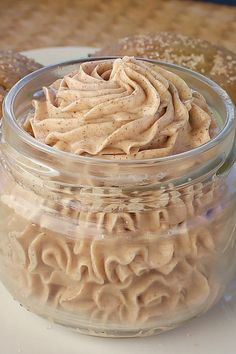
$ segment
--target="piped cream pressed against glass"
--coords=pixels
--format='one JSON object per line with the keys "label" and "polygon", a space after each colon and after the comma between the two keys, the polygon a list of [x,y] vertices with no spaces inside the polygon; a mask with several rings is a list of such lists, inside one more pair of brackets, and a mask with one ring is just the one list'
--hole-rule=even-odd
{"label": "piped cream pressed against glass", "polygon": [[[222,295],[225,285],[232,275],[235,255],[235,206],[234,133],[233,106],[226,94],[216,85],[202,76],[172,65],[126,58],[90,60],[43,69],[29,76],[11,91],[6,101],[1,143],[0,188],[0,267],[2,280],[11,293],[26,307],[34,312],[85,333],[109,336],[132,336],[152,334],[175,327],[186,320],[208,310]],[[28,92],[37,93],[43,86],[44,95],[33,101],[33,111]],[[22,116],[27,117],[20,129],[14,120],[22,122]]]}

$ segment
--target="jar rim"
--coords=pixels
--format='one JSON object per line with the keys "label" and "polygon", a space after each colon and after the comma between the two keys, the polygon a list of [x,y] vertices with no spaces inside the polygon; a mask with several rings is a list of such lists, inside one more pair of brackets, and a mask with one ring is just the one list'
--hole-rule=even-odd
{"label": "jar rim", "polygon": [[25,131],[18,123],[14,113],[13,106],[14,100],[16,96],[25,85],[42,74],[48,71],[86,62],[108,60],[120,58],[122,56],[107,56],[105,57],[91,57],[81,58],[77,60],[67,61],[57,64],[50,65],[39,69],[29,74],[17,82],[10,90],[6,96],[3,103],[3,114],[4,118],[12,129],[17,133],[21,140],[37,150],[51,155],[57,158],[62,158],[69,159],[74,162],[111,165],[111,164],[122,165],[141,165],[171,162],[177,159],[180,160],[193,157],[204,153],[213,148],[225,139],[231,131],[234,126],[235,120],[235,108],[231,99],[224,89],[212,80],[199,73],[184,67],[174,64],[162,61],[144,58],[136,57],[137,60],[140,60],[165,67],[179,70],[181,72],[186,72],[208,85],[215,91],[220,98],[224,106],[226,114],[225,124],[218,134],[214,138],[199,146],[190,150],[176,154],[162,157],[143,159],[135,159],[119,160],[99,158],[95,156],[83,156],[68,152],[65,152],[42,143],[37,140]]}

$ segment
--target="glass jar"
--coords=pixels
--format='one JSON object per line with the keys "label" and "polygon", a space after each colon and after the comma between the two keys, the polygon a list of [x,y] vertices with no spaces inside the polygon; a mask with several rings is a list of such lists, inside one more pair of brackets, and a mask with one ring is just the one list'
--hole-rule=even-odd
{"label": "glass jar", "polygon": [[213,82],[199,74],[178,66],[152,61],[180,75],[192,89],[202,92],[213,112],[221,132],[208,143],[185,153],[156,159],[116,161],[74,155],[57,150],[42,144],[21,129],[20,124],[30,110],[32,96],[41,96],[41,88],[79,68],[81,62],[107,58],[74,61],[44,68],[25,77],[12,88],[5,100],[0,149],[0,278],[14,298],[31,311],[56,322],[76,329],[83,333],[104,336],[140,336],[153,334],[173,328],[187,320],[207,311],[220,297],[235,268],[235,258],[236,175],[234,167],[235,155],[235,124],[234,107],[226,93]]}

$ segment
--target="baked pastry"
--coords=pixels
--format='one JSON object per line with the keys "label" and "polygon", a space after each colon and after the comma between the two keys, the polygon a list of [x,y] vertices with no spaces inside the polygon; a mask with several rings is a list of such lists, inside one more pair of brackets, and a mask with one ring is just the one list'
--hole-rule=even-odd
{"label": "baked pastry", "polygon": [[8,50],[0,50],[0,119],[2,116],[2,104],[4,97],[9,90],[15,83],[28,74],[40,68],[42,66],[33,60],[27,58],[19,53]]}
{"label": "baked pastry", "polygon": [[193,70],[199,72],[215,81],[228,92],[235,103],[236,101],[236,54],[226,49],[216,45],[214,45],[207,41],[179,34],[168,32],[160,32],[141,35],[135,35],[123,38],[111,44],[96,52],[95,56],[131,55],[139,57],[161,60],[172,63],[184,66]]}

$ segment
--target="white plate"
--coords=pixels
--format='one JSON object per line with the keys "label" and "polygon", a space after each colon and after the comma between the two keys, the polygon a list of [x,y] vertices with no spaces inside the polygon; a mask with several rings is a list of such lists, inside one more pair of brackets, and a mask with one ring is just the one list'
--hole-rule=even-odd
{"label": "white plate", "polygon": [[[52,325],[46,321],[26,311],[16,302],[12,298],[0,284],[0,354],[15,354],[19,353],[26,354],[100,354],[160,354],[236,354],[236,279],[231,284],[223,299],[209,312],[205,315],[186,324],[182,327],[155,337],[136,339],[108,339],[84,336],[73,332],[57,325]],[[43,64],[52,64],[85,56],[93,51],[93,48],[77,47],[65,47],[61,48],[48,48],[23,52],[28,56]]]}
{"label": "white plate", "polygon": [[71,60],[75,60],[79,58],[80,57],[86,57],[89,55],[87,54],[92,54],[96,50],[95,48],[87,47],[54,47],[50,48],[41,48],[23,52],[21,53],[28,57],[34,59],[41,64],[44,65],[56,64],[64,61]]}

